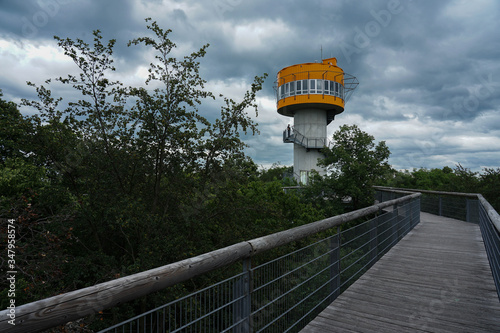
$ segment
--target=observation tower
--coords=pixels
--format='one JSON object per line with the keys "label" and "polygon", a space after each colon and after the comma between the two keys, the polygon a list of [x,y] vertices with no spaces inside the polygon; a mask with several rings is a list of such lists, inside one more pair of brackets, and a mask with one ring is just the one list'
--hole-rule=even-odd
{"label": "observation tower", "polygon": [[288,143],[293,143],[294,149],[294,163],[293,170],[295,179],[302,184],[307,184],[312,171],[316,171],[321,175],[325,175],[326,171],[317,165],[318,159],[324,157],[321,152],[322,148],[329,145],[327,138],[327,127],[334,119],[335,115],[342,113],[346,102],[359,83],[355,77],[344,72],[337,64],[336,58],[323,59],[321,63],[304,63],[285,67],[277,73],[277,110],[279,114],[293,118],[293,126],[289,125],[283,133],[283,142]]}

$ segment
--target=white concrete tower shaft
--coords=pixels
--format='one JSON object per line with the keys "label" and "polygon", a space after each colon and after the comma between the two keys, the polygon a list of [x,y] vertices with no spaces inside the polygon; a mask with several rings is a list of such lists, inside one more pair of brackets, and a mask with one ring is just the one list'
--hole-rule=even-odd
{"label": "white concrete tower shaft", "polygon": [[322,175],[326,174],[323,167],[318,166],[318,159],[325,157],[321,154],[318,148],[322,148],[327,141],[327,110],[307,108],[295,111],[294,119],[294,135],[303,135],[304,139],[303,144],[294,143],[293,147],[294,161],[294,172],[295,176],[302,183],[307,183],[310,175],[311,171],[315,171]]}

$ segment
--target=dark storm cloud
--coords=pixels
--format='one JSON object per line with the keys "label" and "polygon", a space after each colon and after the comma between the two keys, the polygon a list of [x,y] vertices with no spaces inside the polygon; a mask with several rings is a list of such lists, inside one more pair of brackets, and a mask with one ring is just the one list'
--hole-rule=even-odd
{"label": "dark storm cloud", "polygon": [[[362,91],[375,99],[382,85],[386,94],[395,98],[398,102],[417,104],[421,106],[420,117],[430,117],[435,120],[468,120],[479,116],[486,110],[490,110],[494,104],[494,97],[489,69],[477,65],[481,59],[470,55],[482,48],[482,39],[494,39],[493,28],[478,29],[479,17],[464,19],[451,16],[444,12],[454,3],[448,2],[399,2],[400,6],[392,11],[382,5],[388,1],[372,3],[372,9],[352,7],[345,12],[353,12],[353,31],[341,43],[339,48],[344,59],[354,64],[345,67],[352,67],[363,86]],[[387,71],[392,68],[400,69],[391,77],[387,77]],[[488,47],[487,53],[495,56],[498,48]],[[361,15],[354,19],[354,13],[359,11]],[[463,40],[456,40],[459,35],[465,36]],[[478,88],[482,90],[482,94],[477,93]],[[480,73],[477,68],[483,68]]]}
{"label": "dark storm cloud", "polygon": [[126,48],[127,41],[134,37],[134,33],[145,26],[142,22],[136,20],[133,15],[132,1],[118,1],[114,0],[106,1],[51,0],[28,0],[26,1],[5,1],[0,15],[8,17],[8,20],[2,20],[0,26],[0,36],[22,42],[50,40],[56,35],[62,38],[82,39],[91,42],[93,38],[91,33],[95,30],[100,30],[105,40],[117,39],[115,52],[123,56],[134,56],[134,51]]}
{"label": "dark storm cloud", "polygon": [[[0,9],[0,40],[22,42],[25,50],[28,44],[55,45],[52,36],[79,38],[92,42],[92,30],[100,28],[105,39],[117,38],[115,53],[118,76],[136,81],[139,66],[147,66],[154,59],[139,46],[126,47],[128,40],[150,34],[145,28],[144,18],[151,17],[163,27],[172,29],[171,38],[178,46],[175,56],[191,53],[209,42],[208,54],[201,61],[202,76],[219,92],[238,99],[250,85],[254,76],[269,73],[260,96],[265,102],[258,119],[262,133],[255,137],[245,137],[251,146],[249,153],[257,163],[272,164],[271,158],[276,157],[284,164],[291,164],[292,155],[288,145],[281,144],[281,128],[293,120],[276,114],[273,87],[277,71],[292,64],[319,61],[321,57],[336,57],[341,68],[358,78],[360,84],[342,114],[329,126],[329,134],[343,123],[357,123],[380,140],[387,140],[393,153],[391,161],[396,167],[431,166],[440,167],[439,163],[454,163],[466,159],[469,167],[492,166],[500,157],[499,133],[500,77],[500,40],[497,35],[500,28],[499,1],[486,1],[377,0],[368,2],[354,1],[270,1],[217,0],[206,2],[194,0],[172,1],[150,0],[105,1],[41,0],[18,1],[3,0]],[[0,78],[1,87],[8,97],[26,97],[26,87],[19,86],[20,79],[7,70],[8,76]],[[14,52],[0,49],[0,55],[15,65],[21,49]],[[216,117],[220,103],[204,104],[203,111],[210,117]],[[26,77],[25,80],[43,82],[47,77]],[[488,149],[481,148],[485,138],[490,138]],[[31,73],[28,68],[20,67],[21,73]]]}
{"label": "dark storm cloud", "polygon": [[[35,3],[32,1],[3,1],[1,5],[0,22],[0,29],[3,36],[7,35],[20,37],[23,36],[23,27],[26,25],[25,35],[34,33],[27,29],[32,27],[33,16],[39,7],[34,7]],[[48,17],[48,15],[42,13],[42,16]]]}

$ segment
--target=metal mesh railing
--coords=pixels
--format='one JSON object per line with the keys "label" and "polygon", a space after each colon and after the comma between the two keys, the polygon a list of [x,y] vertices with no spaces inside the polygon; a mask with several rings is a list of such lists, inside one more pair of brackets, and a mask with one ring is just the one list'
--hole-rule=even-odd
{"label": "metal mesh railing", "polygon": [[242,316],[246,296],[243,281],[247,278],[245,273],[242,273],[171,302],[101,331],[102,332],[216,332],[230,331],[240,326],[248,318]]}
{"label": "metal mesh railing", "polygon": [[420,202],[418,196],[374,214],[359,215],[356,221],[334,227],[293,244],[286,244],[283,255],[270,260],[268,252],[243,260],[243,272],[219,283],[109,328],[100,332],[297,332],[320,313],[343,291],[365,272],[381,257],[419,222]]}
{"label": "metal mesh railing", "polygon": [[474,223],[479,223],[478,206],[478,201],[479,200],[467,197],[461,197],[447,196],[436,194],[423,193],[421,200],[422,204],[422,211],[437,215]]}
{"label": "metal mesh railing", "polygon": [[375,199],[381,202],[401,197],[410,193],[421,193],[421,211],[440,216],[448,217],[464,221],[475,223],[479,223],[479,215],[478,194],[466,193],[444,192],[426,190],[412,189],[391,188],[376,186],[377,192]]}
{"label": "metal mesh railing", "polygon": [[500,219],[499,215],[483,197],[479,194],[479,203],[478,208],[479,212],[479,225],[481,230],[482,236],[489,261],[498,296],[500,302],[500,235],[499,231]]}
{"label": "metal mesh railing", "polygon": [[325,301],[334,289],[332,272],[333,266],[337,264],[335,254],[338,249],[335,241],[339,236],[333,235],[296,250],[251,269],[253,288],[251,293],[252,303],[252,311],[250,315],[252,322],[252,332],[279,332],[292,331],[303,326],[301,322],[308,322],[308,317],[315,314],[311,310],[315,306]]}

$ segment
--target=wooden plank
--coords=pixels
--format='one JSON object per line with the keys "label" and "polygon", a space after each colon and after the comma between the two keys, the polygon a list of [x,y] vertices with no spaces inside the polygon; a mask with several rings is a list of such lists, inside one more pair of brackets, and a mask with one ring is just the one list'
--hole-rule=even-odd
{"label": "wooden plank", "polygon": [[[467,318],[458,321],[454,319],[450,321],[450,317],[448,313],[444,312],[437,308],[418,312],[409,307],[402,309],[393,305],[383,305],[376,303],[376,306],[369,302],[364,305],[363,301],[358,299],[358,305],[363,305],[363,311],[354,310],[340,302],[335,306],[330,308],[330,318],[337,323],[340,317],[344,320],[348,317],[352,325],[352,319],[356,317],[357,323],[365,323],[367,327],[377,327],[377,329],[373,329],[372,332],[386,332],[387,329],[399,331],[398,332],[423,330],[457,332],[464,328],[464,324],[468,328],[470,332],[487,331],[494,331],[490,325],[485,325],[480,318]],[[335,328],[331,330],[335,332]]]}
{"label": "wooden plank", "polygon": [[345,330],[359,332],[379,331],[383,332],[404,331],[427,332],[487,332],[500,331],[500,306],[478,225],[424,213],[421,213],[421,222],[358,280],[351,286],[301,332],[321,332],[319,328],[329,332],[341,332]]}
{"label": "wooden plank", "polygon": [[[357,308],[372,314],[382,315],[386,312],[392,313],[393,318],[394,316],[402,317],[406,320],[416,312],[413,303],[416,299],[422,300],[422,304],[429,305],[420,312],[433,312],[435,318],[441,321],[450,321],[456,324],[463,325],[468,325],[471,323],[476,326],[480,326],[485,322],[498,322],[498,318],[489,318],[497,313],[496,308],[486,305],[479,307],[471,308],[470,311],[463,312],[460,317],[451,317],[448,315],[461,310],[463,303],[469,303],[462,298],[459,299],[435,296],[425,298],[419,295],[414,297],[407,294],[391,294],[391,298],[383,298],[378,294],[374,294],[368,295],[360,293],[358,289],[346,295],[350,298],[349,302],[356,302]],[[340,299],[333,304],[337,307],[348,306],[344,301]],[[395,304],[397,308],[395,313],[394,311]],[[375,304],[377,306],[369,306]]]}

